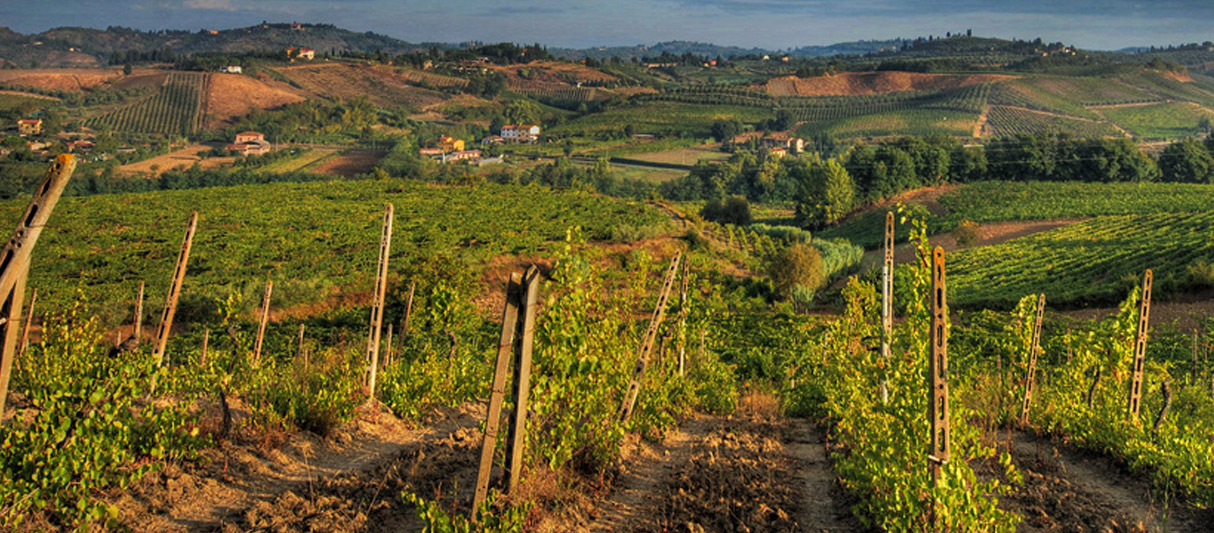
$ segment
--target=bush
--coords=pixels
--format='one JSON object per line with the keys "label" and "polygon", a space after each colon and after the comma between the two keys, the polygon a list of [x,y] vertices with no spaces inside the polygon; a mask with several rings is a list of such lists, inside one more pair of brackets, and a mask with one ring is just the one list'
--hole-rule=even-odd
{"label": "bush", "polygon": [[1214,265],[1204,260],[1198,260],[1187,267],[1187,271],[1190,285],[1195,288],[1209,288],[1214,287]]}
{"label": "bush", "polygon": [[751,223],[751,215],[749,205],[746,199],[740,196],[732,196],[723,201],[715,200],[707,203],[699,214],[706,220],[724,224],[732,224],[738,226],[745,226]]}
{"label": "bush", "polygon": [[961,222],[951,233],[958,247],[967,247],[971,246],[979,241],[981,236],[979,230],[979,225],[975,222],[966,220]]}
{"label": "bush", "polygon": [[798,287],[814,291],[822,287],[827,279],[823,266],[821,253],[815,247],[798,244],[785,249],[773,257],[768,267],[769,274],[778,297],[785,299],[792,297]]}

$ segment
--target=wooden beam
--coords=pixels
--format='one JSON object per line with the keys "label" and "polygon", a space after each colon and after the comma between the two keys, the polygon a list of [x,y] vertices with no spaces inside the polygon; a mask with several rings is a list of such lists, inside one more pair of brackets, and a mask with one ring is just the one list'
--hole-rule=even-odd
{"label": "wooden beam", "polygon": [[254,360],[259,361],[263,346],[264,336],[269,317],[269,313],[273,283],[272,280],[268,280],[266,286],[261,304],[259,324],[254,346]]}
{"label": "wooden beam", "polygon": [[931,423],[931,441],[929,461],[933,484],[939,482],[941,466],[950,460],[950,421],[948,403],[948,320],[946,298],[945,259],[943,248],[937,247],[932,252],[931,315],[929,373],[930,379],[929,416]]}
{"label": "wooden beam", "polygon": [[1137,423],[1139,416],[1141,404],[1141,394],[1149,318],[1153,274],[1152,270],[1147,269],[1144,274],[1141,295],[1136,337],[1135,338],[1132,366],[1132,379],[1130,385],[1126,415],[1126,419]]}
{"label": "wooden beam", "polygon": [[515,349],[513,390],[512,398],[514,410],[508,433],[507,461],[504,474],[508,477],[507,493],[512,493],[516,490],[521,479],[531,379],[535,324],[538,308],[538,300],[540,271],[532,264],[523,277],[523,294],[521,300],[522,321],[520,325],[521,337]]}
{"label": "wooden beam", "polygon": [[1023,402],[1021,411],[1018,420],[1021,425],[1027,425],[1035,382],[1035,373],[1040,343],[1040,339],[1045,301],[1045,294],[1041,293],[1037,301],[1036,318],[1031,339]]}
{"label": "wooden beam", "polygon": [[17,357],[22,357],[28,348],[33,320],[33,315],[37,297],[37,289],[33,289],[31,293],[30,302],[22,326],[22,332],[17,350],[18,350]]}
{"label": "wooden beam", "polygon": [[393,205],[389,203],[385,208],[374,297],[372,306],[367,349],[367,392],[369,399],[374,399],[382,330],[382,324],[388,272],[388,261],[390,252],[392,228],[394,211]]}
{"label": "wooden beam", "polygon": [[[197,225],[198,214],[195,210],[190,215],[185,236],[179,254],[174,274],[158,329],[157,340],[153,354],[159,368],[164,365],[165,350],[175,314],[187,268],[188,260]],[[153,376],[152,385],[153,391],[155,387],[155,376]]]}
{"label": "wooden beam", "polygon": [[522,276],[514,272],[507,281],[506,299],[503,311],[502,327],[490,397],[488,402],[486,424],[482,442],[482,449],[473,504],[473,517],[486,497],[491,474],[493,458],[501,419],[501,414],[509,368],[518,328],[518,314],[521,302]]}
{"label": "wooden beam", "polygon": [[629,419],[635,406],[644,373],[650,357],[655,340],[665,315],[668,299],[673,287],[675,277],[682,255],[676,255],[671,261],[653,313],[648,328],[643,337],[638,351],[638,355],[632,379],[626,391],[621,410],[620,419],[624,421]]}

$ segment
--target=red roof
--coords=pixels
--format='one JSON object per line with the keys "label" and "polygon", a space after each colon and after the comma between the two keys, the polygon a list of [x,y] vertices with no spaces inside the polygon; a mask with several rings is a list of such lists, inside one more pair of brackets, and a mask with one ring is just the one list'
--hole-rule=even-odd
{"label": "red roof", "polygon": [[18,124],[37,124],[41,122],[41,119],[20,119]]}
{"label": "red roof", "polygon": [[243,136],[252,135],[263,136],[263,134],[258,132],[252,131],[246,131],[244,132],[238,133],[237,136]]}

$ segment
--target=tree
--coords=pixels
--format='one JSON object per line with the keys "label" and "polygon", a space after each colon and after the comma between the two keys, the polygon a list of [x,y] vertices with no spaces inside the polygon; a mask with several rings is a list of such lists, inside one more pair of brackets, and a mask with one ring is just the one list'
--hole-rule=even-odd
{"label": "tree", "polygon": [[798,191],[796,199],[796,218],[804,226],[819,227],[836,223],[855,206],[855,191],[852,179],[846,169],[835,159],[823,161],[815,155],[797,169]]}
{"label": "tree", "polygon": [[1201,183],[1214,183],[1214,158],[1204,146],[1191,138],[1187,138],[1168,145],[1160,155],[1158,162],[1163,181],[1174,182]]}
{"label": "tree", "polygon": [[124,75],[131,75],[133,71],[132,67],[130,63],[127,63],[123,65],[123,69],[122,70]]}
{"label": "tree", "polygon": [[516,100],[508,105],[504,111],[504,115],[507,121],[512,124],[534,124],[540,122],[541,112],[539,107],[534,103],[528,100]]}
{"label": "tree", "polygon": [[719,141],[725,143],[731,142],[733,138],[737,136],[742,130],[742,125],[737,119],[727,120],[715,120],[712,126],[712,136]]}
{"label": "tree", "polygon": [[731,196],[723,201],[715,200],[708,202],[701,211],[701,216],[707,220],[724,224],[732,224],[736,226],[745,226],[751,223],[751,215],[749,205],[746,199],[740,196]]}
{"label": "tree", "polygon": [[826,281],[821,254],[817,249],[809,245],[801,244],[795,244],[775,255],[768,264],[768,274],[776,293],[777,297],[784,299],[791,297],[796,289],[800,287],[811,291],[815,291],[823,286]]}

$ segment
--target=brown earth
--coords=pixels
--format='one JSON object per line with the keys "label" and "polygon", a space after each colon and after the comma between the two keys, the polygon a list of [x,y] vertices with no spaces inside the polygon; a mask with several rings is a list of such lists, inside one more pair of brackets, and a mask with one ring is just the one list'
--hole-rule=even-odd
{"label": "brown earth", "polygon": [[772,78],[763,88],[774,96],[817,96],[840,95],[866,95],[915,90],[942,90],[955,89],[1015,78],[1015,76],[987,74],[970,75],[932,74],[892,71],[879,72],[848,72],[834,75],[806,78],[791,76]]}
{"label": "brown earth", "polygon": [[[1172,295],[1168,302],[1153,301],[1150,310],[1150,321],[1152,325],[1159,324],[1172,324],[1184,331],[1191,331],[1201,328],[1203,323],[1199,318],[1214,316],[1214,291],[1207,290],[1199,292],[1191,292]],[[1099,307],[1092,308],[1062,311],[1058,311],[1059,315],[1080,320],[1100,320],[1108,316],[1116,314],[1120,310],[1115,307]]]}
{"label": "brown earth", "polygon": [[220,127],[253,112],[279,108],[286,105],[306,100],[285,84],[268,80],[257,80],[245,75],[222,73],[212,73],[209,78],[204,104],[205,128]]}
{"label": "brown earth", "polygon": [[161,86],[164,82],[169,72],[164,70],[142,69],[135,69],[130,76],[123,76],[111,79],[106,83],[106,87],[112,89],[123,90],[145,88],[155,88]]}
{"label": "brown earth", "polygon": [[239,433],[232,442],[204,452],[204,461],[179,465],[169,464],[165,469],[141,480],[127,491],[113,491],[108,498],[123,510],[127,526],[141,531],[385,531],[419,529],[412,507],[399,497],[401,490],[410,490],[430,499],[453,493],[454,486],[465,493],[475,473],[473,461],[480,443],[476,425],[484,417],[482,405],[470,404],[462,408],[437,410],[423,428],[411,428],[380,406],[360,408],[356,420],[338,429],[328,440],[304,431],[290,436],[280,448],[256,442],[241,442]]}
{"label": "brown earth", "polygon": [[[969,247],[978,247],[995,245],[1015,239],[1058,228],[1086,220],[1085,218],[1071,218],[1039,221],[998,222],[979,224],[979,239]],[[933,247],[940,246],[946,253],[962,249],[950,232],[929,237],[929,244]],[[898,263],[904,263],[916,260],[915,248],[909,243],[895,245],[894,260]],[[883,250],[871,250],[865,252],[860,266],[864,268],[880,264],[883,259]]]}
{"label": "brown earth", "polygon": [[0,83],[71,92],[81,92],[85,90],[122,76],[122,69],[83,69],[64,68],[60,69],[24,69],[0,70]]}
{"label": "brown earth", "polygon": [[336,62],[282,67],[276,69],[283,75],[301,85],[306,93],[337,101],[345,101],[360,97],[366,97],[377,106],[390,107],[405,105],[422,108],[444,101],[447,97],[441,92],[419,87],[408,77],[390,70],[363,65]]}
{"label": "brown earth", "polygon": [[329,159],[311,170],[316,173],[336,175],[346,177],[350,177],[371,171],[379,160],[383,158],[386,153],[378,150],[351,149],[333,158]]}
{"label": "brown earth", "polygon": [[[489,69],[506,74],[510,80],[517,80],[565,84],[569,85],[578,82],[598,83],[615,81],[619,79],[614,76],[578,63],[554,62],[533,62],[527,64],[506,66],[486,65]],[[524,79],[520,74],[520,70],[526,70],[530,74]]]}
{"label": "brown earth", "polygon": [[[1048,438],[1013,430],[1001,430],[991,437],[999,450],[1008,452],[1025,482],[1010,495],[1000,498],[1000,507],[1017,512],[1025,518],[1017,532],[1060,531],[1149,532],[1165,531],[1179,533],[1210,531],[1209,526],[1214,523],[1214,510],[1188,510],[1172,501],[1171,515],[1153,498],[1147,481],[1126,471],[1122,466],[1106,457],[1073,450]],[[987,463],[976,467],[979,474],[988,477],[1001,477],[1002,467]]]}
{"label": "brown earth", "polygon": [[[184,148],[141,161],[117,167],[119,172],[125,174],[141,174],[154,177],[169,171],[189,168],[196,163],[203,169],[211,169],[229,165],[234,162],[235,157],[216,157],[202,158],[198,154],[214,149],[210,146],[201,144],[190,144]],[[153,166],[157,167],[154,171]]]}

